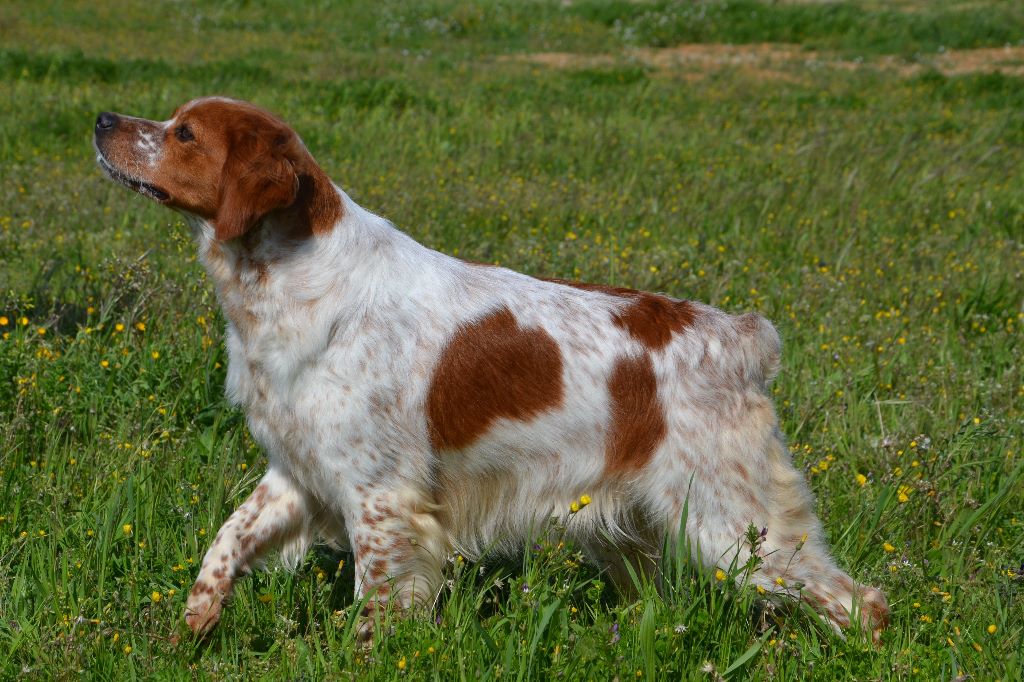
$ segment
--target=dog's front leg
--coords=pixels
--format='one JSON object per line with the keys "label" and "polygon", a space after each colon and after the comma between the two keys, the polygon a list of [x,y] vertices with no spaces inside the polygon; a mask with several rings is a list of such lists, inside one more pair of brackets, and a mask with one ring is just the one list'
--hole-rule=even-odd
{"label": "dog's front leg", "polygon": [[219,620],[223,602],[230,595],[235,579],[249,572],[255,561],[268,552],[289,542],[297,542],[304,546],[308,543],[310,516],[307,497],[284,472],[271,468],[264,476],[254,491],[240,507],[234,511],[220,529],[204,558],[196,581],[190,592],[185,611],[185,621],[195,634],[204,634],[214,627]]}

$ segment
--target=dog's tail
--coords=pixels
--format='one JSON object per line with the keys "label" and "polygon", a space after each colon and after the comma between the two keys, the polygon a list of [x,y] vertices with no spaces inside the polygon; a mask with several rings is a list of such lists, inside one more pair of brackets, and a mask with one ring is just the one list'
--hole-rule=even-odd
{"label": "dog's tail", "polygon": [[778,374],[780,364],[782,343],[779,333],[767,319],[757,313],[746,313],[735,318],[736,328],[738,332],[744,360],[744,375],[750,380],[767,387]]}

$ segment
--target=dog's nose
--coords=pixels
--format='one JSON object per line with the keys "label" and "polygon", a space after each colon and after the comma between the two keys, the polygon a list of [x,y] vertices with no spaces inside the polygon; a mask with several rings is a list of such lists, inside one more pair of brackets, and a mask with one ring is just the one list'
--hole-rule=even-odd
{"label": "dog's nose", "polygon": [[117,116],[110,112],[101,112],[97,118],[96,123],[96,133],[108,132],[113,129],[117,121]]}

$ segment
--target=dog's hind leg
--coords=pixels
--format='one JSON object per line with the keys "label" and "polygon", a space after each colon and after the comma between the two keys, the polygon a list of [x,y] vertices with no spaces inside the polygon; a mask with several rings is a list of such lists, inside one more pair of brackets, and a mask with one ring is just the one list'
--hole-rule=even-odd
{"label": "dog's hind leg", "polygon": [[878,589],[857,583],[835,564],[825,542],[821,525],[813,510],[813,500],[802,475],[794,468],[781,438],[777,436],[769,442],[768,471],[771,515],[765,524],[768,530],[760,549],[763,559],[760,570],[752,577],[753,582],[768,591],[783,592],[803,598],[838,631],[848,628],[854,615],[858,616],[860,625],[877,643],[889,620],[889,610],[885,597]]}
{"label": "dog's hind leg", "polygon": [[[838,631],[851,625],[851,614],[859,614],[860,625],[877,641],[887,624],[889,612],[885,598],[878,589],[858,584],[837,567],[828,550],[821,526],[814,512],[812,496],[801,473],[793,465],[767,398],[751,391],[742,402],[742,418],[719,422],[717,430],[679,439],[679,449],[662,455],[678,459],[674,477],[665,475],[673,466],[665,459],[657,469],[659,476],[648,483],[654,515],[663,519],[671,540],[685,513],[685,541],[690,544],[690,556],[706,569],[727,571],[745,565],[756,551],[758,566],[749,580],[766,591],[805,599]],[[757,529],[755,542],[748,541],[748,528]],[[736,580],[745,579],[741,571]]]}

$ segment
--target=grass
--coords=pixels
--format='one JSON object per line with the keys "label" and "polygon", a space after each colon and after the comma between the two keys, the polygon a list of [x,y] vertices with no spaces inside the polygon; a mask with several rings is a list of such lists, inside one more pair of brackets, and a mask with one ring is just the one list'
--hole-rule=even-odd
{"label": "grass", "polygon": [[[1024,26],[1020,8],[1006,2],[859,3],[479,2],[373,3],[5,3],[0,9],[0,254],[0,678],[267,678],[694,679],[1019,679],[1024,668],[1024,378],[1021,374],[1024,274],[1024,80],[1013,75],[916,73],[873,67],[874,59],[1012,42]],[[206,643],[171,644],[197,564],[217,527],[254,486],[265,459],[223,397],[222,320],[180,219],[100,178],[90,148],[92,121],[101,109],[163,118],[184,100],[210,93],[232,94],[272,108],[295,126],[330,175],[360,201],[434,248],[539,274],[615,283],[706,301],[734,312],[758,310],[776,322],[786,343],[775,400],[797,464],[807,473],[836,556],[859,580],[882,587],[893,606],[893,624],[877,651],[859,634],[838,640],[804,610],[758,605],[755,594],[675,561],[663,598],[643,583],[639,599],[621,599],[556,536],[505,563],[452,561],[449,586],[434,613],[385,622],[371,652],[353,646],[352,574],[347,555],[316,550],[294,575],[276,569],[241,582],[220,626]],[[770,74],[740,63],[699,76],[636,64],[626,50],[689,41],[784,41],[866,59],[864,68],[839,70],[792,63]],[[608,64],[558,70],[503,57],[545,50],[609,54]]]}

